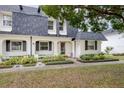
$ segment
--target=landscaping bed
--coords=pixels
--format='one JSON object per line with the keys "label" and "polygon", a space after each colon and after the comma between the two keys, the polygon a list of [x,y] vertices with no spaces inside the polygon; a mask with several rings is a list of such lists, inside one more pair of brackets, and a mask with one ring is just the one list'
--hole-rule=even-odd
{"label": "landscaping bed", "polygon": [[110,59],[98,60],[86,60],[76,59],[80,62],[85,63],[89,63],[102,62],[106,62],[115,61],[119,61],[119,59]]}
{"label": "landscaping bed", "polygon": [[52,62],[48,62],[44,64],[49,65],[55,65],[68,64],[73,64],[75,62],[69,61],[54,61]]}
{"label": "landscaping bed", "polygon": [[42,58],[42,62],[47,65],[53,65],[66,64],[71,64],[75,63],[70,60],[68,60],[68,57],[64,55],[59,55],[57,56],[49,56]]}
{"label": "landscaping bed", "polygon": [[0,69],[5,68],[11,68],[15,65],[22,65],[26,67],[29,66],[34,66],[35,65],[37,61],[35,57],[31,56],[24,56],[22,57],[14,57],[9,59],[5,61],[0,63]]}
{"label": "landscaping bed", "polygon": [[91,54],[81,55],[79,60],[78,58],[77,60],[84,63],[88,63],[99,62],[107,62],[114,61],[118,61],[120,60],[112,57],[114,56],[110,55],[101,53],[102,54]]}

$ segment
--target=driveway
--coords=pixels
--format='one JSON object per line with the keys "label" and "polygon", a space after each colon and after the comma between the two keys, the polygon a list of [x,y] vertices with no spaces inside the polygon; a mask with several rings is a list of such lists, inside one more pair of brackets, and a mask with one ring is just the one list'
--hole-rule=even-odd
{"label": "driveway", "polygon": [[114,64],[124,64],[124,61],[120,61],[116,62],[117,61],[113,62],[106,62],[92,63],[78,63],[72,64],[58,65],[49,65],[41,67],[27,67],[15,68],[1,69],[0,68],[0,73],[12,72],[16,72],[23,71],[21,72],[26,71],[40,70],[54,69],[70,68],[73,67],[85,67],[90,66],[88,67],[92,66],[101,65]]}

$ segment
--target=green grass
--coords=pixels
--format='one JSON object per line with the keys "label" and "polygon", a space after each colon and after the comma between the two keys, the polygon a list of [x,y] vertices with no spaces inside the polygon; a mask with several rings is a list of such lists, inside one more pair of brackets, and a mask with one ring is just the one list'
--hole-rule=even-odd
{"label": "green grass", "polygon": [[124,56],[113,56],[113,58],[121,60],[124,60]]}
{"label": "green grass", "polygon": [[63,88],[76,87],[80,88],[85,87],[124,87],[124,64],[118,64],[114,65],[103,65],[99,66],[85,67],[80,67],[72,68],[60,69],[44,70],[32,71],[22,72],[18,72],[4,73],[0,74],[0,87],[16,87],[20,88],[29,87],[47,87],[51,88],[52,87]]}

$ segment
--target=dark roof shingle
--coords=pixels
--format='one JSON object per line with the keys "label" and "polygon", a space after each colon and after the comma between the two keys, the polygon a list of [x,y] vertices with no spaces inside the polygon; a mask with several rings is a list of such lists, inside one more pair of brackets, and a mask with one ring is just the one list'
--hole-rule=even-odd
{"label": "dark roof shingle", "polygon": [[97,40],[106,41],[107,40],[103,34],[101,33],[88,32],[84,32],[80,31],[81,32],[78,32],[76,36],[76,40]]}

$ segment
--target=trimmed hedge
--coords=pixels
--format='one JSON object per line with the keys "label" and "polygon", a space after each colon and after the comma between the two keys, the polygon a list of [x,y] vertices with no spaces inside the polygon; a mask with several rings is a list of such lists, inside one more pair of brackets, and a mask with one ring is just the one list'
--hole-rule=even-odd
{"label": "trimmed hedge", "polygon": [[82,60],[78,59],[79,62],[86,63],[92,63],[96,62],[94,63],[101,62],[106,62],[115,61],[119,61],[119,59],[110,59],[98,60],[91,60],[85,61],[87,60]]}
{"label": "trimmed hedge", "polygon": [[63,55],[60,55],[56,56],[47,56],[41,59],[42,62],[44,63],[57,61],[65,61],[67,57],[66,57]]}
{"label": "trimmed hedge", "polygon": [[124,56],[124,53],[117,53],[115,54],[111,54],[114,56]]}
{"label": "trimmed hedge", "polygon": [[20,64],[18,65],[29,64],[33,64],[37,62],[36,58],[32,56],[25,56],[23,57],[15,57],[11,58],[8,60],[4,62],[1,62],[0,65],[4,66],[5,65],[6,66],[12,65],[16,65]]}
{"label": "trimmed hedge", "polygon": [[68,64],[73,64],[75,62],[69,61],[54,61],[52,62],[48,62],[44,64],[49,65],[55,65]]}
{"label": "trimmed hedge", "polygon": [[107,55],[102,53],[100,54],[91,54],[81,55],[79,60],[78,58],[78,61],[86,63],[96,62],[100,62],[113,61],[119,61],[119,59],[115,59],[111,58],[114,56],[110,55]]}

